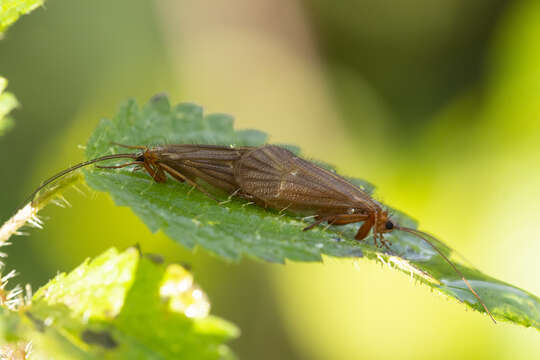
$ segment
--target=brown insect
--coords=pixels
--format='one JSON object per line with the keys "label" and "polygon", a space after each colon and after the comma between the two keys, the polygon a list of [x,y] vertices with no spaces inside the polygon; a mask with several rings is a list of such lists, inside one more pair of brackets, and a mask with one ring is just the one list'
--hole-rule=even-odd
{"label": "brown insect", "polygon": [[356,235],[354,239],[361,240],[365,239],[372,228],[375,242],[386,243],[382,234],[393,230],[393,225],[390,221],[388,214],[377,201],[373,199],[365,192],[342,177],[301,158],[296,156],[288,150],[277,146],[267,145],[247,151],[236,164],[234,170],[235,178],[242,192],[249,194],[258,205],[279,210],[284,210],[303,215],[315,215],[315,222],[303,230],[308,230],[323,222],[335,225],[342,225],[364,221]]}
{"label": "brown insect", "polygon": [[81,167],[107,160],[121,158],[133,160],[123,164],[112,166],[97,166],[101,168],[115,169],[135,165],[137,169],[144,169],[156,182],[163,183],[167,178],[166,174],[181,182],[186,182],[195,187],[211,198],[217,201],[206,189],[199,185],[197,181],[201,180],[214,187],[254,202],[259,206],[304,215],[314,215],[316,221],[302,230],[306,231],[326,221],[329,225],[341,225],[363,222],[355,236],[358,241],[363,240],[372,232],[375,245],[384,246],[390,250],[388,241],[382,235],[397,230],[413,234],[423,240],[439,253],[461,278],[495,323],[495,320],[487,307],[459,269],[428,238],[432,236],[415,229],[400,226],[393,221],[382,205],[361,189],[335,173],[320,167],[295,155],[287,149],[272,145],[234,148],[223,146],[201,145],[167,145],[152,147],[115,144],[128,148],[142,150],[137,153],[129,153],[104,156],[75,165],[49,178],[32,193],[31,198],[41,189],[60,177]]}

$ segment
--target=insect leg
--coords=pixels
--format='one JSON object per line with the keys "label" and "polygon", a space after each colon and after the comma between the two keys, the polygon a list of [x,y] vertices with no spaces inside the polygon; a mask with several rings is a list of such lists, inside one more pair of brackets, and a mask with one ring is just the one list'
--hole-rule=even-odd
{"label": "insect leg", "polygon": [[180,181],[184,181],[188,183],[209,197],[217,202],[219,202],[214,196],[209,193],[195,182],[182,174],[173,168],[167,165],[162,163],[158,163],[159,167],[164,170],[176,179]]}
{"label": "insect leg", "polygon": [[369,217],[369,215],[353,214],[341,214],[343,215],[316,216],[316,221],[302,230],[304,231],[309,230],[325,221],[327,221],[329,225],[344,225],[361,221],[366,221]]}
{"label": "insect leg", "polygon": [[322,223],[323,222],[328,220],[332,218],[334,216],[328,216],[324,217],[318,216],[315,219],[317,220],[311,224],[303,229],[303,231],[307,231]]}
{"label": "insect leg", "polygon": [[166,182],[166,178],[163,172],[163,170],[159,171],[157,171],[146,162],[143,162],[143,166],[148,173],[152,178],[154,180],[159,183],[164,183]]}
{"label": "insect leg", "polygon": [[382,233],[379,233],[379,242],[388,249],[390,245],[391,246],[392,246],[392,242],[388,240],[385,239]]}
{"label": "insect leg", "polygon": [[166,176],[164,170],[160,167],[155,167],[156,175],[156,181],[159,182],[165,183],[166,181]]}
{"label": "insect leg", "polygon": [[355,239],[360,241],[365,239],[369,233],[374,224],[374,218],[372,215],[368,215],[367,219],[365,221],[359,229],[355,237]]}

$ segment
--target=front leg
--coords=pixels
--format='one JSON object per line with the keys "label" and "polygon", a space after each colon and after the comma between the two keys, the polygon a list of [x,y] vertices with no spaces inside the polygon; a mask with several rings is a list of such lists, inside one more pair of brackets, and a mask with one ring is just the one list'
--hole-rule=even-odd
{"label": "front leg", "polygon": [[143,162],[142,164],[144,168],[147,172],[152,178],[155,181],[159,183],[165,183],[166,181],[166,177],[162,170],[160,169],[156,169],[147,162]]}

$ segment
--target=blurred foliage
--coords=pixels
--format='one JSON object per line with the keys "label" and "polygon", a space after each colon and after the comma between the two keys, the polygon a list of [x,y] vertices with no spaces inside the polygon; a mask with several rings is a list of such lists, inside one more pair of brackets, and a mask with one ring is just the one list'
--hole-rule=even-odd
{"label": "blurred foliage", "polygon": [[[86,261],[68,274],[62,273],[36,292],[32,299],[20,305],[16,311],[11,311],[4,307],[0,309],[1,337],[8,343],[3,348],[6,355],[10,346],[15,349],[32,344],[31,359],[112,359],[125,358],[166,359],[179,358],[202,359],[230,359],[235,357],[223,343],[239,334],[235,326],[219,318],[207,315],[208,302],[199,288],[194,293],[191,275],[177,264],[164,265],[161,259],[154,256],[142,256],[137,249],[131,248],[121,253],[112,248],[91,261]],[[186,305],[181,311],[168,305],[172,298]]]}
{"label": "blurred foliage", "polygon": [[[43,4],[44,0],[2,0],[0,3],[0,40],[7,28],[19,19],[19,17],[30,12]],[[13,126],[13,122],[12,118],[8,117],[9,112],[19,105],[17,100],[13,94],[4,91],[7,86],[7,80],[0,76],[0,136],[2,136],[7,130]]]}
{"label": "blurred foliage", "polygon": [[0,38],[10,25],[11,25],[18,20],[21,15],[27,14],[38,7],[44,4],[44,0],[2,0],[0,3]]}
{"label": "blurred foliage", "polygon": [[[411,234],[395,231],[387,235],[392,244],[392,249],[402,257],[389,257],[386,251],[374,246],[372,237],[364,242],[354,241],[355,225],[350,225],[343,229],[318,227],[310,231],[301,231],[308,223],[299,218],[254,206],[246,206],[246,202],[235,199],[218,204],[203,193],[194,190],[191,185],[170,181],[165,184],[155,184],[147,174],[134,172],[127,169],[116,171],[95,168],[86,173],[87,182],[95,189],[108,191],[118,205],[129,206],[153,232],[160,229],[173,239],[189,248],[200,246],[226,259],[238,260],[243,254],[268,261],[284,263],[286,259],[297,261],[322,261],[321,254],[337,257],[365,257],[390,263],[400,270],[414,275],[422,282],[482,312],[481,306],[459,276],[442,257],[420,238]],[[234,131],[232,118],[226,115],[216,114],[203,116],[203,109],[193,104],[181,104],[172,108],[165,96],[157,96],[140,109],[133,100],[126,102],[113,120],[102,120],[87,144],[87,158],[91,159],[112,153],[118,153],[114,142],[130,145],[171,144],[204,144],[242,146],[258,146],[266,143],[266,135],[252,130]],[[474,268],[460,265],[461,270],[497,318],[540,329],[540,298],[483,274]],[[390,209],[394,219],[403,226],[415,227],[415,221],[400,212]],[[453,250],[438,241],[436,245],[449,257]],[[407,261],[430,276],[426,278],[407,262]],[[367,184],[357,180],[360,186]]]}
{"label": "blurred foliage", "polygon": [[13,125],[13,121],[8,115],[11,111],[19,105],[14,95],[8,92],[3,91],[7,88],[7,80],[0,76],[0,137]]}
{"label": "blurred foliage", "polygon": [[399,141],[403,132],[413,138],[422,134],[422,127],[431,121],[432,117],[455,96],[485,78],[484,55],[489,45],[488,39],[500,15],[510,0],[446,1],[417,0],[413,1],[390,0],[383,2],[375,0],[354,0],[343,2],[330,2],[323,0],[303,0],[317,34],[324,61],[328,63],[332,87],[338,95],[337,100],[348,124],[358,132],[362,131],[362,121],[355,116],[360,110],[355,102],[348,99],[354,95],[350,85],[352,81],[359,92],[365,85],[378,96],[388,116],[386,129],[394,142]]}

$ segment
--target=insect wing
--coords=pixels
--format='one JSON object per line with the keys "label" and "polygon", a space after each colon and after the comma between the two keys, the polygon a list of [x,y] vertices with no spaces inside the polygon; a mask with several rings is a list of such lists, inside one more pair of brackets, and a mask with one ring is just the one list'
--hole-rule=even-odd
{"label": "insect wing", "polygon": [[159,161],[169,166],[194,182],[200,179],[211,185],[228,193],[236,191],[239,187],[234,178],[234,163],[239,160],[243,154],[252,148],[233,148],[224,146],[202,145],[168,145],[159,149]]}
{"label": "insect wing", "polygon": [[366,207],[370,205],[365,203],[370,196],[343,178],[329,171],[296,156],[290,151],[274,145],[267,145],[245,153],[235,167],[234,172],[236,181],[243,191],[268,206],[279,210],[286,209],[296,212],[308,214],[312,213],[323,214],[342,213],[352,207]]}

